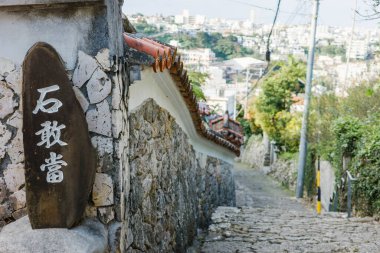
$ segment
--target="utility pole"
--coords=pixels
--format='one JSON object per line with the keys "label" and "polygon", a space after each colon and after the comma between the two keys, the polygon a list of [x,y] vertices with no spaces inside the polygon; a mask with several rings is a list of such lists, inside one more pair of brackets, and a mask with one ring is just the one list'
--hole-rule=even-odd
{"label": "utility pole", "polygon": [[305,94],[304,109],[302,123],[300,142],[299,151],[299,157],[298,170],[297,181],[296,198],[302,198],[303,196],[304,169],[306,164],[307,154],[307,144],[308,122],[309,115],[311,96],[312,84],[315,49],[316,36],[318,15],[320,0],[314,0],[313,16],[311,23],[311,37],[308,57],[307,72],[307,80],[305,90]]}

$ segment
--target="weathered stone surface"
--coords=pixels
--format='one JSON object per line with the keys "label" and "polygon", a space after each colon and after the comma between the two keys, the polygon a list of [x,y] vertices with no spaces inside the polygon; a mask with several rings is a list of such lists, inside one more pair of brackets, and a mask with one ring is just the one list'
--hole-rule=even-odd
{"label": "weathered stone surface", "polygon": [[123,131],[124,127],[123,112],[120,110],[112,110],[112,134],[114,138],[118,138],[121,132]]}
{"label": "weathered stone surface", "polygon": [[208,253],[219,252],[223,253],[238,252],[290,252],[294,253],[313,252],[324,252],[328,253],[339,252],[379,252],[378,234],[380,233],[380,224],[372,218],[345,218],[342,213],[323,213],[319,216],[301,202],[296,200],[278,184],[258,170],[247,168],[239,164],[235,169],[238,200],[238,208],[220,206],[213,214],[208,236],[204,239],[204,246],[198,251]]}
{"label": "weathered stone surface", "polygon": [[98,156],[98,172],[105,172],[113,168],[113,139],[111,138],[100,136],[96,136],[91,138],[92,145],[96,148]]}
{"label": "weathered stone surface", "polygon": [[113,208],[114,207],[99,207],[98,210],[99,216],[98,216],[101,222],[105,224],[107,224],[115,218],[115,214]]}
{"label": "weathered stone surface", "polygon": [[7,152],[10,158],[12,163],[15,164],[20,163],[25,161],[24,153],[23,136],[22,131],[20,128],[17,132],[16,136],[12,140],[7,146]]}
{"label": "weathered stone surface", "polygon": [[107,75],[107,74],[103,72],[99,67],[93,74],[90,80],[88,81],[87,86],[87,91],[89,98],[89,100],[91,104],[95,104],[100,102],[104,100],[111,92],[112,85],[111,81]]}
{"label": "weathered stone surface", "polygon": [[110,224],[108,228],[109,228],[109,237],[108,235],[109,240],[110,252],[116,252],[114,253],[121,252],[120,247],[121,241],[120,243],[122,228],[122,224],[119,222],[114,222]]}
{"label": "weathered stone surface", "polygon": [[78,226],[72,229],[41,229],[33,230],[30,224],[28,216],[26,216],[4,227],[0,233],[0,252],[15,253],[38,253],[42,252],[81,253],[102,253],[107,251],[108,245],[107,239],[108,235],[104,226],[100,222],[93,219],[88,219],[84,221]]}
{"label": "weathered stone surface", "polygon": [[111,126],[111,114],[108,102],[104,100],[104,101],[96,105],[96,108],[88,110],[86,117],[88,124],[89,130],[92,132],[100,134],[105,136],[112,137]]}
{"label": "weathered stone surface", "polygon": [[13,212],[12,215],[12,217],[16,220],[17,220],[27,215],[27,208],[25,207],[26,208],[22,208]]}
{"label": "weathered stone surface", "polygon": [[13,95],[14,95],[11,89],[7,88],[4,82],[0,81],[0,95],[1,93],[0,100],[0,119],[4,119],[8,115],[13,113],[15,109],[14,108],[18,105],[13,99]]}
{"label": "weathered stone surface", "polygon": [[6,145],[9,141],[10,140],[12,135],[10,131],[7,129],[6,125],[5,125],[0,122],[0,161],[3,157],[4,158],[6,151]]}
{"label": "weathered stone surface", "polygon": [[0,220],[4,220],[5,218],[9,218],[11,216],[11,212],[8,204],[0,204]]}
{"label": "weathered stone surface", "polygon": [[16,67],[14,63],[7,59],[0,57],[0,76],[1,76],[5,77],[9,75],[9,73],[13,71]]}
{"label": "weathered stone surface", "polygon": [[97,208],[93,206],[87,206],[85,210],[85,217],[90,218],[97,218]]}
{"label": "weathered stone surface", "polygon": [[108,48],[104,48],[99,51],[95,57],[95,58],[97,61],[105,71],[110,71],[111,69],[111,65],[110,52]]}
{"label": "weathered stone surface", "polygon": [[15,67],[17,68],[13,71],[9,73],[9,74],[5,79],[9,86],[17,95],[21,95],[22,81],[22,71],[21,67]]}
{"label": "weathered stone surface", "polygon": [[4,179],[7,186],[8,191],[13,192],[11,193],[18,191],[22,185],[23,186],[25,183],[24,164],[19,163],[21,164],[10,164],[4,172]]}
{"label": "weathered stone surface", "polygon": [[130,171],[129,217],[128,229],[124,235],[124,250],[128,252],[140,251],[155,252],[184,252],[191,244],[197,233],[197,227],[207,227],[212,213],[219,205],[233,205],[235,197],[233,177],[230,165],[218,159],[196,153],[190,144],[186,135],[170,114],[150,99],[131,113],[129,122],[130,136],[129,145]]}
{"label": "weathered stone surface", "polygon": [[94,187],[93,185],[92,199],[94,203],[94,205],[98,207],[101,206],[109,206],[114,204],[114,188],[112,179],[109,175],[102,173],[96,173]]}
{"label": "weathered stone surface", "polygon": [[6,123],[8,124],[6,125],[9,125],[18,129],[21,129],[22,127],[22,116],[21,112],[17,110],[14,114],[9,117]]}
{"label": "weathered stone surface", "polygon": [[73,78],[72,77],[73,84],[79,88],[81,88],[85,82],[87,82],[91,77],[94,72],[98,67],[98,65],[95,59],[81,51],[79,51],[78,54],[78,60],[76,68],[74,71]]}
{"label": "weathered stone surface", "polygon": [[0,202],[1,204],[7,195],[7,190],[5,181],[3,177],[0,177]]}
{"label": "weathered stone surface", "polygon": [[20,190],[10,195],[10,203],[13,210],[18,210],[25,207],[26,205],[26,195],[25,190]]}
{"label": "weathered stone surface", "polygon": [[73,88],[75,95],[83,110],[85,113],[88,109],[89,105],[89,103],[87,99],[83,94],[77,87],[73,86]]}
{"label": "weathered stone surface", "polygon": [[[96,168],[96,153],[91,144],[86,121],[80,105],[76,98],[61,58],[53,47],[45,43],[37,43],[28,51],[23,64],[23,123],[25,162],[26,190],[28,213],[33,228],[66,227],[71,227],[82,218],[93,184]],[[47,140],[43,140],[44,132],[40,135],[36,134],[42,130],[54,134]],[[43,95],[51,99],[48,104],[38,103]],[[52,126],[57,121],[56,128],[63,127],[57,132]],[[51,89],[44,95],[42,89]],[[58,164],[58,171],[53,167]]]}

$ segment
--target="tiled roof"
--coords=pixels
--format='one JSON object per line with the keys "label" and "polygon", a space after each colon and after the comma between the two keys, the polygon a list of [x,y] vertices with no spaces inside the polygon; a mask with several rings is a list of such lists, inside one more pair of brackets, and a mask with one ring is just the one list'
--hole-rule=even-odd
{"label": "tiled roof", "polygon": [[174,81],[184,100],[190,113],[194,126],[198,134],[220,145],[225,147],[233,152],[238,156],[240,155],[240,142],[233,142],[220,133],[212,129],[207,129],[204,125],[201,117],[199,113],[199,106],[191,85],[189,78],[179,55],[177,55],[177,48],[167,44],[136,34],[124,33],[123,36],[126,43],[129,47],[140,52],[142,52],[150,56],[152,60],[152,67],[155,72],[160,71],[169,70],[173,80]]}

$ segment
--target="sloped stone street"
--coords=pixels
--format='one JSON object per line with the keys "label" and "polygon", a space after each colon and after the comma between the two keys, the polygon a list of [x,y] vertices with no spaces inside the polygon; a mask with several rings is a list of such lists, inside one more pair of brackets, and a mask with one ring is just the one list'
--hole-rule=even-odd
{"label": "sloped stone street", "polygon": [[380,224],[371,218],[345,218],[345,214],[337,213],[325,213],[320,216],[290,195],[292,194],[285,190],[271,179],[260,172],[238,164],[235,169],[235,176],[237,195],[237,207],[220,207],[214,212],[211,225],[201,252],[207,253],[228,252],[260,252],[287,252],[291,253],[304,252],[380,252]]}

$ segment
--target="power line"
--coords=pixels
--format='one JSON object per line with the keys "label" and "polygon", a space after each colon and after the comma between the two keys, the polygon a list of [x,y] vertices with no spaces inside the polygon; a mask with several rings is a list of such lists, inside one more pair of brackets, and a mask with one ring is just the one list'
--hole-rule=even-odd
{"label": "power line", "polygon": [[[277,6],[274,19],[272,25],[270,32],[267,39],[267,56],[268,54],[269,53],[270,55],[270,47],[269,49],[270,45],[270,39],[272,35],[274,27],[276,23],[278,16],[280,8],[281,0],[278,0]],[[268,61],[268,57],[267,58],[268,64],[270,60],[270,56],[269,55],[269,59]]]}
{"label": "power line", "polygon": [[[237,3],[249,6],[260,9],[267,11],[275,12],[276,14],[277,10],[272,8],[261,6],[254,4],[253,4],[238,0],[228,0],[228,1]],[[287,14],[294,15],[294,14],[302,16],[310,16],[310,14],[308,13],[299,13],[291,12],[281,11],[281,13]]]}
{"label": "power line", "polygon": [[[266,49],[267,49],[266,53],[266,57],[267,65],[263,72],[262,73],[257,80],[254,86],[249,89],[249,91],[247,87],[247,91],[245,99],[246,99],[245,114],[247,114],[248,104],[248,98],[251,93],[256,87],[261,79],[267,74],[269,68],[271,56],[270,58],[271,51],[270,53],[270,44],[271,40],[270,40],[279,15],[281,2],[283,0],[278,0],[277,6],[276,9],[275,14],[270,32],[269,32],[266,44]],[[238,116],[243,108],[237,114]],[[247,76],[248,74],[248,66],[247,68]],[[246,81],[248,82],[248,78]]]}

